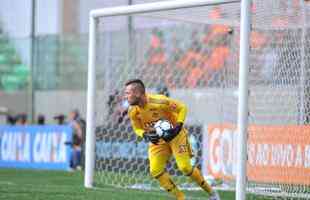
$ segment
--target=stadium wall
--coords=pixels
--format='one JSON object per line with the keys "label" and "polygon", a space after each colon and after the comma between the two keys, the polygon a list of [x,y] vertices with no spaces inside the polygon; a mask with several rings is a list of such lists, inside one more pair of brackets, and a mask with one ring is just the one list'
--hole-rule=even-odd
{"label": "stadium wall", "polygon": [[[189,108],[187,123],[192,124],[198,123],[203,124],[225,122],[235,122],[237,114],[237,91],[230,89],[211,88],[204,90],[195,89],[197,90],[180,89],[171,91],[171,96],[186,102]],[[250,98],[250,116],[249,121],[253,120],[257,123],[266,125],[272,123],[273,125],[280,124],[298,124],[298,105],[299,99],[297,93],[293,93],[291,87],[283,88],[274,88],[259,86],[251,89]],[[35,96],[36,114],[42,114],[46,115],[47,123],[53,123],[53,116],[57,115],[61,113],[66,114],[71,110],[76,108],[80,110],[83,117],[85,117],[86,109],[86,92],[82,91],[69,91],[63,90],[61,91],[36,91]],[[25,103],[26,97],[22,91],[15,93],[7,93],[1,95],[1,106],[6,107],[15,113],[26,112],[27,108]],[[287,98],[270,98],[263,94],[272,94],[276,96],[284,96]],[[102,99],[108,94],[99,93],[97,98]],[[104,101],[96,105],[106,106]],[[264,118],[261,118],[265,112]]]}

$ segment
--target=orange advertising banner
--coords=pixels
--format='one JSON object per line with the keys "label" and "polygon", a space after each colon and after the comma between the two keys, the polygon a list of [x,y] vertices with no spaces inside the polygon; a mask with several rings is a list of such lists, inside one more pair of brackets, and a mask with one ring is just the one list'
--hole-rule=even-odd
{"label": "orange advertising banner", "polygon": [[[247,172],[248,180],[252,181],[268,183],[285,183],[310,185],[310,126],[304,125],[267,126],[251,125],[248,129],[248,141],[247,145],[248,153]],[[236,127],[229,124],[213,124],[208,126],[208,151],[206,160],[208,173],[217,178],[234,179],[237,168],[237,132]]]}

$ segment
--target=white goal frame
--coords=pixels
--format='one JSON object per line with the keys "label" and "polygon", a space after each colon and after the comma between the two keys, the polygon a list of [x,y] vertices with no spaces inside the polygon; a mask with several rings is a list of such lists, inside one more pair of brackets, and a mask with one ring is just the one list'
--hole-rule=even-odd
{"label": "white goal frame", "polygon": [[[132,14],[147,13],[159,11],[164,11],[185,8],[222,4],[227,3],[240,2],[236,0],[177,0],[173,1],[168,1],[133,5],[91,10],[89,17],[89,38],[88,61],[88,77],[87,100],[87,119],[86,140],[85,163],[85,171],[84,186],[87,188],[92,188],[93,186],[95,159],[95,103],[96,81],[96,72],[95,68],[96,54],[96,35],[98,22],[98,18],[105,17],[127,15]],[[246,188],[246,171],[247,149],[248,104],[248,81],[249,59],[249,42],[251,23],[251,12],[250,10],[251,0],[241,0],[241,10],[240,32],[239,75],[238,109],[238,162],[236,182],[236,200],[245,200]]]}

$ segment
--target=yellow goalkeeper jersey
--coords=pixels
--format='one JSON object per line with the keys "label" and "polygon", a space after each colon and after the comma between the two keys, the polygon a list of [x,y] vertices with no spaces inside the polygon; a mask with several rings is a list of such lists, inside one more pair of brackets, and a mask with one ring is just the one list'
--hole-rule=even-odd
{"label": "yellow goalkeeper jersey", "polygon": [[171,122],[175,126],[177,122],[184,123],[187,112],[187,108],[185,104],[181,102],[167,97],[163,95],[147,94],[147,102],[144,107],[136,106],[131,106],[129,109],[129,117],[131,121],[134,131],[138,136],[143,137],[143,133],[150,130],[158,119],[165,119]]}

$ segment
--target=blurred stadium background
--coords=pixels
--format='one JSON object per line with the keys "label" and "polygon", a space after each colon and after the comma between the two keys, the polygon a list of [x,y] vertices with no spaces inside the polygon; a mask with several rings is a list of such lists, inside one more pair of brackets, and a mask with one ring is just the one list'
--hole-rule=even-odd
{"label": "blurred stadium background", "polygon": [[[129,125],[121,96],[121,87],[128,78],[136,77],[145,78],[147,87],[153,91],[161,92],[183,100],[189,105],[190,111],[187,122],[188,127],[198,141],[196,164],[208,171],[203,160],[203,134],[227,128],[231,144],[235,127],[230,127],[237,122],[237,98],[238,76],[239,26],[239,6],[235,5],[202,9],[193,16],[191,11],[176,13],[154,13],[153,15],[112,17],[99,23],[97,64],[108,68],[97,68],[97,78],[98,92],[96,98],[97,111],[96,116],[96,190],[86,190],[83,186],[83,171],[66,172],[17,169],[5,161],[0,172],[0,199],[166,199],[170,198],[158,192],[158,188],[147,176],[146,143],[135,144],[136,139]],[[27,135],[9,137],[10,131],[16,133],[23,132],[22,127],[8,128],[2,125],[17,122],[18,124],[37,125],[39,116],[44,116],[47,128],[31,127],[31,132],[53,132],[58,131],[52,125],[59,124],[61,118],[70,123],[72,111],[79,114],[79,120],[85,119],[86,113],[87,66],[88,58],[88,23],[90,10],[99,8],[155,2],[155,0],[58,0],[49,1],[29,0],[1,0],[0,11],[0,152],[0,161],[5,157],[17,161],[27,159],[22,150],[27,147],[22,143],[27,140]],[[264,1],[256,0],[252,8],[255,22],[251,36],[251,73],[249,78],[251,87],[250,102],[251,109],[249,121],[253,124],[252,133],[262,131],[257,125],[277,125],[271,129],[264,127],[266,133],[275,134],[274,140],[283,132],[291,135],[298,134],[299,129],[295,125],[307,125],[309,121],[310,106],[307,100],[309,96],[309,44],[310,40],[309,23],[309,2],[302,0],[284,0]],[[287,183],[288,178],[283,182],[277,182],[265,185],[252,181],[248,186],[256,193],[274,194],[270,199],[293,198],[295,194],[303,194],[309,198],[309,179],[300,181],[301,185],[292,185]],[[66,151],[69,160],[68,144],[64,150],[58,140],[54,145],[56,152],[38,146],[40,156],[36,159],[46,162],[51,162],[63,158],[61,152]],[[229,161],[221,163],[221,176],[232,176],[235,168],[229,145],[221,159]],[[72,171],[67,160],[61,165],[42,165],[45,170],[57,168],[67,171]],[[201,191],[188,191],[190,199],[202,199],[203,195]],[[222,199],[234,199],[234,192],[221,192]],[[2,152],[11,145],[17,148],[7,155]],[[229,181],[223,185],[226,190],[231,190],[235,185]],[[65,142],[71,142],[70,131],[63,136]],[[267,199],[267,196],[248,196],[248,199]],[[172,174],[180,175],[174,170],[173,164],[168,166]],[[156,190],[144,192],[136,188],[149,189],[148,186]],[[292,196],[285,198],[278,194],[283,192]],[[265,159],[257,156],[259,166]],[[288,168],[284,167],[282,176],[286,176]],[[201,67],[201,64],[212,65],[211,68]],[[290,130],[282,125],[293,125]],[[42,141],[44,147],[44,136],[38,136]],[[78,123],[83,133],[85,127]],[[212,19],[208,22],[203,22],[204,18]],[[204,55],[212,55],[209,61]],[[252,175],[263,176],[254,171]],[[309,130],[303,126],[301,132]],[[302,145],[308,145],[306,138]]]}

